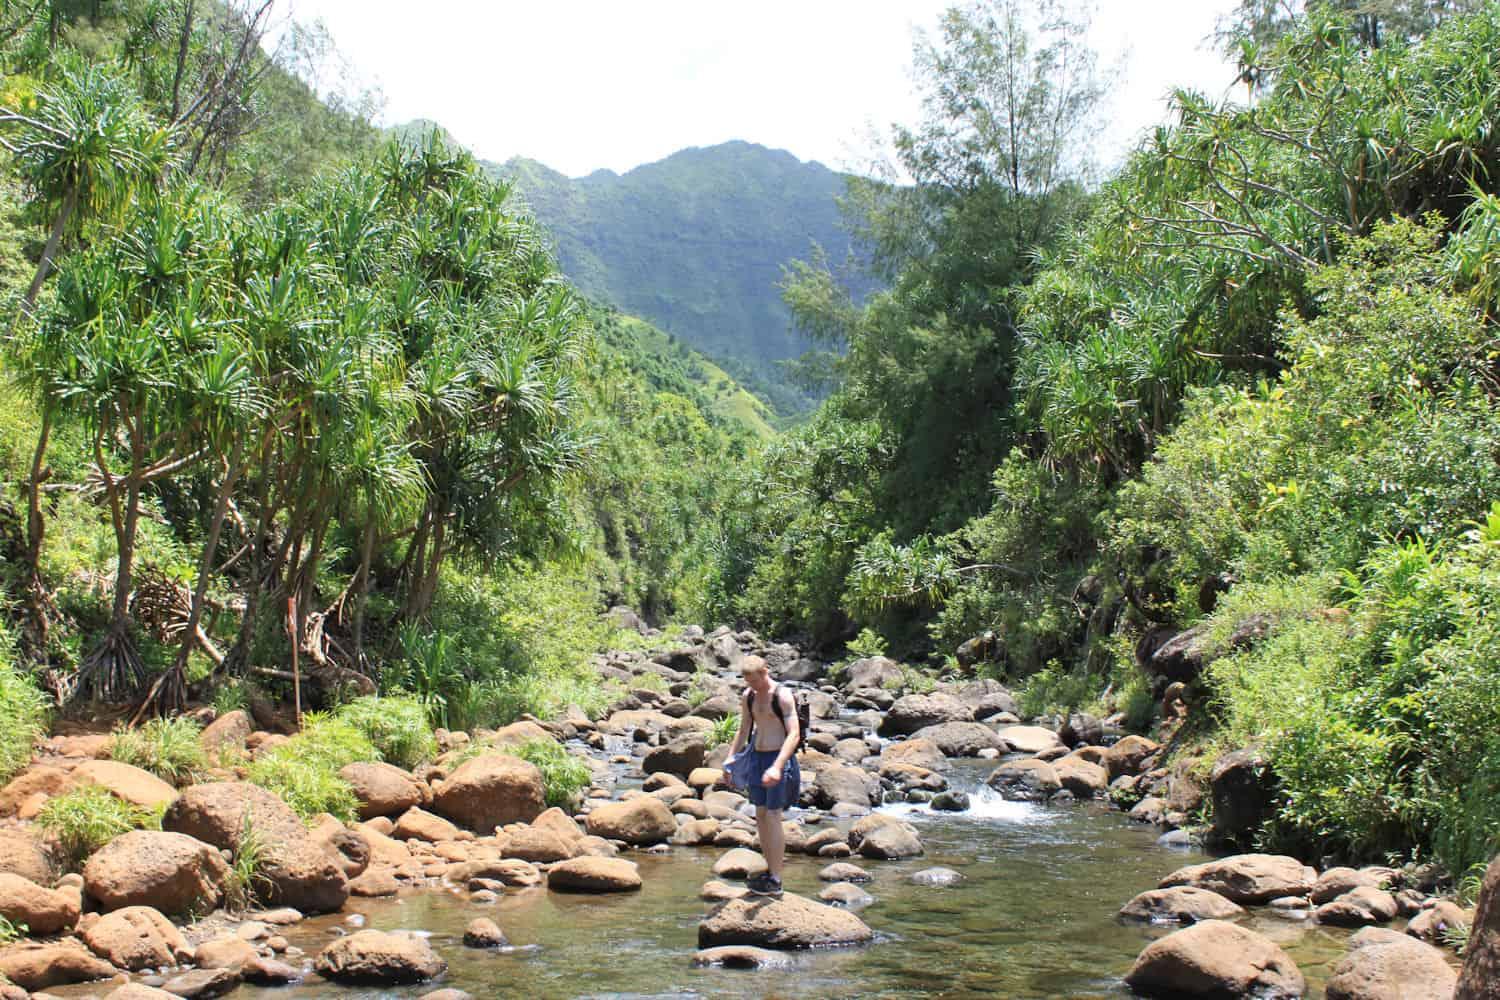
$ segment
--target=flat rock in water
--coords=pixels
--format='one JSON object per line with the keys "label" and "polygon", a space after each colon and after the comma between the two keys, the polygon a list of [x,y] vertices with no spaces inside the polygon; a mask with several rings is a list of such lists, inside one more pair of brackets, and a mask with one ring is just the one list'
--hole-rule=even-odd
{"label": "flat rock in water", "polygon": [[1453,997],[1458,976],[1440,950],[1429,944],[1393,931],[1368,928],[1351,938],[1351,950],[1334,969],[1325,989],[1326,1000],[1448,1000]]}
{"label": "flat rock in water", "polygon": [[741,945],[731,945],[703,949],[696,953],[692,961],[695,967],[713,966],[743,969],[788,968],[792,964],[790,958],[784,953],[768,949]]}
{"label": "flat rock in water", "polygon": [[424,938],[412,934],[390,933],[373,930],[362,930],[331,943],[317,956],[315,970],[326,979],[343,984],[367,984],[374,985],[419,983],[436,977],[446,971],[447,963],[435,953]]}
{"label": "flat rock in water", "polygon": [[918,885],[937,887],[953,885],[965,880],[963,874],[947,867],[934,867],[913,873],[908,880]]}
{"label": "flat rock in water", "polygon": [[640,889],[642,881],[635,863],[623,859],[592,857],[586,856],[559,863],[548,870],[547,882],[549,890],[565,892],[598,893],[636,891]]}
{"label": "flat rock in water", "polygon": [[1121,918],[1154,922],[1174,922],[1190,924],[1209,919],[1231,920],[1244,914],[1243,908],[1215,892],[1193,886],[1176,886],[1165,889],[1150,890],[1139,894],[1123,906],[1119,912]]}
{"label": "flat rock in water", "polygon": [[1310,892],[1317,879],[1317,872],[1295,859],[1285,856],[1258,854],[1237,855],[1179,869],[1162,880],[1159,887],[1164,888],[1180,885],[1191,885],[1214,891],[1236,903],[1258,905],[1283,896],[1304,896]]}
{"label": "flat rock in water", "polygon": [[722,945],[749,945],[787,950],[862,944],[873,939],[873,932],[863,921],[848,911],[788,893],[779,898],[749,897],[727,901],[714,908],[699,924],[698,942],[701,949]]}
{"label": "flat rock in water", "polygon": [[820,892],[818,897],[821,901],[834,905],[843,906],[853,909],[859,909],[875,903],[875,898],[854,883],[840,882],[825,886]]}
{"label": "flat rock in water", "polygon": [[715,876],[727,878],[743,879],[758,874],[764,873],[768,870],[766,861],[761,854],[747,848],[737,847],[728,851],[714,863],[712,871]]}

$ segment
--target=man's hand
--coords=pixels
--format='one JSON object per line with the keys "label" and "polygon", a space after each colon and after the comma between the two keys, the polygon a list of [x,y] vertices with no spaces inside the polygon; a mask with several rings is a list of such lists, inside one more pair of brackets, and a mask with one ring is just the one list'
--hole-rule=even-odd
{"label": "man's hand", "polygon": [[780,782],[782,776],[781,767],[773,766],[764,770],[761,782],[764,787],[770,787],[775,785]]}

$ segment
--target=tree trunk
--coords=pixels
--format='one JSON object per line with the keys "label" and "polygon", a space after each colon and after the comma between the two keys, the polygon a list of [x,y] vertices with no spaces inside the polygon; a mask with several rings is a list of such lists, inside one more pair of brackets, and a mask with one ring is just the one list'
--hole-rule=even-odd
{"label": "tree trunk", "polygon": [[191,650],[198,641],[198,628],[202,615],[202,610],[220,536],[234,488],[243,467],[241,461],[243,442],[237,442],[232,456],[228,463],[205,540],[194,593],[191,601],[187,625],[174,667],[177,672],[184,672]]}
{"label": "tree trunk", "polygon": [[49,628],[46,594],[39,563],[46,525],[41,510],[40,491],[47,474],[45,459],[52,423],[52,408],[43,402],[42,421],[34,454],[28,486],[27,559],[30,576],[29,595],[40,661],[45,665],[47,658],[47,645]]}
{"label": "tree trunk", "polygon": [[17,319],[23,315],[29,317],[32,313],[36,302],[57,252],[67,224],[76,208],[78,195],[75,189],[70,189],[66,195],[55,219],[36,271],[17,315]]}
{"label": "tree trunk", "polygon": [[355,666],[360,667],[364,661],[363,644],[365,618],[369,581],[377,524],[371,503],[367,518],[360,562],[354,583],[355,606],[352,626]]}

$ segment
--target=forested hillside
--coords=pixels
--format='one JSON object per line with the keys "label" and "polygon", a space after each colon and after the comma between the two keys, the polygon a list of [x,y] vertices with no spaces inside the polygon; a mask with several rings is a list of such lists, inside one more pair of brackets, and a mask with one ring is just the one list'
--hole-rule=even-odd
{"label": "forested hillside", "polygon": [[[534,161],[519,158],[490,168],[499,176],[509,178],[556,241],[561,270],[586,294],[648,320],[701,351],[762,394],[784,415],[806,411],[811,401],[776,362],[798,358],[809,344],[794,327],[779,290],[784,265],[808,255],[814,242],[841,264],[851,251],[851,240],[842,228],[837,200],[845,191],[844,177],[815,162],[803,163],[790,154],[745,142],[730,142],[714,147],[684,150],[621,175],[605,170],[572,180]],[[860,292],[872,286],[869,276],[853,274],[854,285]]]}

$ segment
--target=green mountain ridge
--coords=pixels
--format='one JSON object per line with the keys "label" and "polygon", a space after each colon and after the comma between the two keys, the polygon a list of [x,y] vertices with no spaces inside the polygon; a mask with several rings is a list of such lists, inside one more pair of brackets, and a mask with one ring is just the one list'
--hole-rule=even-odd
{"label": "green mountain ridge", "polygon": [[646,319],[714,360],[740,382],[757,391],[784,415],[807,410],[813,400],[790,383],[776,362],[798,357],[809,344],[794,328],[778,287],[784,264],[808,255],[816,242],[835,260],[845,259],[852,247],[842,227],[837,199],[844,192],[845,176],[817,162],[803,162],[790,153],[739,140],[713,146],[689,148],[621,174],[604,169],[572,179],[534,160],[519,158],[484,165],[493,175],[510,180],[553,237],[562,269],[586,295]]}

